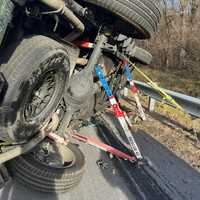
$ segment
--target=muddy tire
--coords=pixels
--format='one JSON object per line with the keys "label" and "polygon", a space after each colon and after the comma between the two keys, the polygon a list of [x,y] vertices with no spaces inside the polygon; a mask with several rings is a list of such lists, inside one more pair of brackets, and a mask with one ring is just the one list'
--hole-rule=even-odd
{"label": "muddy tire", "polygon": [[75,157],[75,161],[72,166],[64,167],[58,167],[48,166],[40,162],[34,158],[32,153],[30,153],[12,160],[9,164],[9,169],[13,177],[19,182],[24,185],[43,192],[52,193],[63,193],[73,188],[79,184],[81,180],[85,170],[85,159],[83,154],[77,146],[69,143],[68,147],[73,153]]}
{"label": "muddy tire", "polygon": [[122,24],[120,24],[120,28],[122,32],[123,33],[132,37],[137,38],[143,39],[150,38],[152,35],[156,30],[160,20],[161,16],[161,8],[162,10],[161,0],[85,0],[85,1],[90,3],[101,7],[111,12],[115,15],[119,17],[130,27],[132,27],[132,29],[130,29]]}
{"label": "muddy tire", "polygon": [[1,136],[3,141],[10,138],[15,141],[21,141],[26,140],[30,137],[35,134],[42,124],[51,117],[51,115],[56,109],[62,97],[68,80],[70,67],[68,54],[65,48],[57,42],[49,38],[42,36],[35,36],[22,40],[13,53],[7,64],[0,67],[0,71],[2,72],[8,83],[8,88],[5,96],[3,100],[3,104],[9,104],[13,111],[5,120],[5,130]]}

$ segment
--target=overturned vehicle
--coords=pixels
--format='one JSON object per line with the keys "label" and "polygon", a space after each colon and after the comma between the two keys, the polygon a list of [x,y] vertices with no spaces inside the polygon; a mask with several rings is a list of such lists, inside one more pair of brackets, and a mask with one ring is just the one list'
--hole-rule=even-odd
{"label": "overturned vehicle", "polygon": [[[124,87],[126,83],[124,79],[121,64],[124,58],[128,58],[134,62],[140,62],[144,64],[150,64],[152,56],[148,52],[136,46],[135,39],[149,39],[156,30],[161,17],[162,6],[160,0],[27,0],[1,0],[0,9],[0,104],[0,163],[8,165],[11,172],[17,180],[35,189],[47,192],[64,192],[76,186],[80,181],[84,172],[85,162],[84,155],[76,145],[70,143],[69,129],[76,129],[85,120],[108,107],[107,99],[95,71],[96,64],[100,65],[113,94],[117,97],[120,89]],[[69,140],[68,144],[64,146],[54,142],[46,136],[51,131],[63,138]]]}

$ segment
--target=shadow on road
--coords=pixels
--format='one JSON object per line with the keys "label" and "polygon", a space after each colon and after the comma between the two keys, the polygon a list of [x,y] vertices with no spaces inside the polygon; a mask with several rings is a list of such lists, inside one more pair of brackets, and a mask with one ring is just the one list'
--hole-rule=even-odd
{"label": "shadow on road", "polygon": [[[152,166],[145,165],[139,166],[135,166],[127,161],[123,161],[118,159],[114,159],[114,165],[126,182],[128,186],[130,191],[136,192],[138,199],[146,199],[151,200],[159,199],[190,200],[199,200],[200,192],[198,188],[200,187],[200,174],[186,163],[171,152],[165,147],[154,139],[149,135],[140,130],[136,133],[134,133],[136,140],[139,145],[144,156],[148,158],[151,162]],[[120,148],[124,151],[125,150],[120,144],[116,142],[110,133],[110,130],[104,124],[100,123],[97,127],[98,127],[98,133],[99,137],[103,139],[106,143],[115,144],[115,147]],[[108,182],[116,187],[120,186],[118,185],[110,179],[103,170],[102,173]],[[116,123],[116,120],[113,120],[112,123]]]}
{"label": "shadow on road", "polygon": [[40,200],[38,199],[47,200],[58,200],[58,196],[54,194],[49,194],[36,191],[24,186],[20,184],[14,180],[12,180],[8,182],[5,187],[0,190],[0,199],[3,200]]}

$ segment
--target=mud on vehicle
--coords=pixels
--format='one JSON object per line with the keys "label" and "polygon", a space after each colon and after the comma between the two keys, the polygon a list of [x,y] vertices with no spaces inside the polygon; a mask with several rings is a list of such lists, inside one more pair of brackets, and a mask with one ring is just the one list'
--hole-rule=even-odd
{"label": "mud on vehicle", "polygon": [[95,64],[100,64],[114,95],[118,96],[118,89],[124,87],[123,70],[120,66],[122,58],[118,55],[123,55],[135,62],[140,62],[144,64],[150,64],[152,55],[143,49],[136,46],[135,39],[148,39],[155,33],[161,17],[162,2],[158,0],[41,0],[1,0],[0,9],[0,79],[1,86],[0,131],[0,144],[1,148],[0,163],[8,163],[8,167],[13,175],[18,181],[35,189],[47,192],[64,192],[76,186],[80,181],[84,172],[85,164],[84,155],[76,145],[69,142],[67,146],[60,145],[46,138],[45,131],[53,131],[61,137],[66,136],[67,128],[74,128],[82,121],[105,109],[108,105],[103,91],[95,74]]}

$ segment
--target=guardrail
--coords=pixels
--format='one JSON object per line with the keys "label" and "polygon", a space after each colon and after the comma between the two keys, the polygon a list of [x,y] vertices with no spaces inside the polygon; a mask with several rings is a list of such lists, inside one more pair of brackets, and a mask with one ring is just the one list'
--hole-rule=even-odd
{"label": "guardrail", "polygon": [[[183,94],[169,90],[165,89],[164,90],[167,94],[171,96],[184,108],[186,112],[196,117],[200,118],[200,99],[196,98]],[[135,81],[135,83],[139,89],[149,96],[149,109],[150,111],[154,111],[155,102],[158,101],[163,101],[163,99],[161,95],[159,94],[152,88],[147,84],[139,81]],[[167,102],[165,103],[169,105],[174,106]]]}

